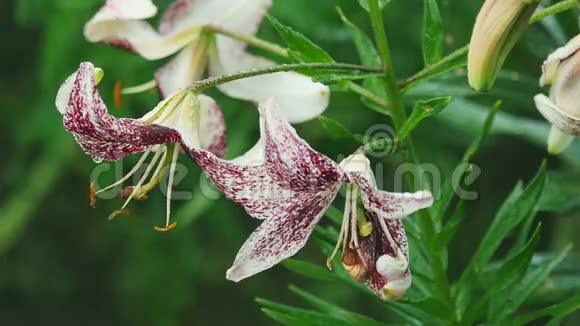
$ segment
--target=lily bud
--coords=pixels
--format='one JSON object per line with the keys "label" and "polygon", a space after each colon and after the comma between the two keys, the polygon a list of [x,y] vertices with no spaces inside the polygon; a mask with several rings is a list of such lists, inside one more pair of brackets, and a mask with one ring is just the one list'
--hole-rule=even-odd
{"label": "lily bud", "polygon": [[542,67],[543,73],[540,79],[540,86],[551,85],[550,96],[548,97],[542,94],[537,94],[534,98],[536,106],[539,111],[552,125],[548,140],[548,152],[552,154],[557,154],[565,150],[576,136],[580,135],[580,107],[578,104],[578,99],[580,95],[580,34],[567,43],[566,45],[558,49],[547,58]]}
{"label": "lily bud", "polygon": [[525,30],[532,15],[538,4],[538,0],[486,0],[477,17],[472,34],[468,57],[468,77],[470,86],[477,91],[487,91],[491,89],[501,68],[510,52]]}

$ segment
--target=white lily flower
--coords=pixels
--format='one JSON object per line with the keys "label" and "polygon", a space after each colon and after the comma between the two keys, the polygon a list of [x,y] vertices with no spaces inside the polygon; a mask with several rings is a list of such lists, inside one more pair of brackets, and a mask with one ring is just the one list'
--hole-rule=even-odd
{"label": "white lily flower", "polygon": [[576,136],[580,135],[580,107],[577,102],[580,95],[580,35],[577,35],[564,46],[558,49],[547,58],[542,67],[543,71],[540,81],[540,86],[551,85],[549,97],[543,94],[539,94],[534,97],[537,108],[540,112],[552,125],[548,141],[548,151],[553,154],[558,154],[567,148]]}

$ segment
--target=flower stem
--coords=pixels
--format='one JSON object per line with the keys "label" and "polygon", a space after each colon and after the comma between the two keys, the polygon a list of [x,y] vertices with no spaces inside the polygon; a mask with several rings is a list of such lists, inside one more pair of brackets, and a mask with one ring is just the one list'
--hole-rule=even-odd
{"label": "flower stem", "polygon": [[[205,27],[207,31],[217,33],[245,43],[273,54],[279,57],[287,59],[289,58],[289,50],[271,42],[258,38],[254,36],[246,35],[227,30],[217,26],[210,25]],[[380,97],[354,82],[350,81],[348,84],[348,89],[354,93],[355,93],[382,107],[387,108],[387,103]]]}
{"label": "flower stem", "polygon": [[281,57],[288,58],[289,56],[288,49],[282,47],[274,43],[269,42],[249,35],[245,35],[221,28],[221,27],[213,25],[208,25],[204,27],[206,31],[215,33],[230,37],[230,38],[241,41],[247,44],[264,50],[274,54]]}
{"label": "flower stem", "polygon": [[554,15],[573,8],[580,6],[580,0],[564,0],[541,10],[534,14],[530,19],[529,23],[532,24],[537,22],[549,16]]}
{"label": "flower stem", "polygon": [[[379,0],[369,0],[370,16],[377,46],[380,53],[384,68],[384,76],[386,93],[389,101],[394,125],[397,130],[405,123],[407,116],[401,94],[393,67],[388,40],[384,27],[383,17],[379,5]],[[427,258],[431,266],[434,276],[434,280],[433,290],[439,298],[447,302],[449,297],[449,287],[446,272],[437,253],[430,250],[426,250]],[[418,219],[417,220],[420,225],[425,242],[429,243],[435,234],[435,229],[433,224],[433,220],[428,210],[420,210]],[[409,160],[417,165],[419,161],[416,154],[413,142],[411,137],[406,141],[409,153]],[[411,188],[415,188],[417,183],[413,176],[406,174],[407,182]],[[419,167],[417,173],[421,174]]]}
{"label": "flower stem", "polygon": [[393,66],[388,43],[388,39],[383,27],[384,25],[381,10],[380,12],[378,0],[371,0],[369,3],[372,27],[375,34],[375,40],[381,56],[381,58],[384,68],[385,89],[390,105],[390,109],[395,127],[397,130],[402,126],[406,119],[406,113],[400,92],[397,83],[393,68]]}
{"label": "flower stem", "polygon": [[338,63],[300,63],[296,64],[285,64],[263,68],[258,68],[222,76],[214,77],[199,81],[190,86],[189,90],[200,93],[212,87],[234,81],[246,78],[279,72],[298,71],[307,71],[320,70],[337,71],[341,70],[348,71],[354,71],[367,72],[382,73],[383,69],[352,64]]}
{"label": "flower stem", "polygon": [[[454,60],[467,56],[469,45],[468,43],[443,58],[434,64],[426,67],[403,81],[399,82],[399,87],[403,88],[422,78],[431,74]],[[533,24],[549,16],[554,15],[579,6],[580,4],[580,0],[564,0],[537,12],[530,18],[529,24]]]}

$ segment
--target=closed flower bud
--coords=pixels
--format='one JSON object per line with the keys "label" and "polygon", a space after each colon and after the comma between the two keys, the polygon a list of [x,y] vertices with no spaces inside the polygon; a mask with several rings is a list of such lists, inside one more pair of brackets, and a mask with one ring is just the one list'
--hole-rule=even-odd
{"label": "closed flower bud", "polygon": [[496,77],[508,55],[527,27],[529,20],[538,4],[538,0],[486,0],[477,17],[471,38],[468,59],[468,77],[470,86],[477,91],[487,91],[491,89],[495,81]]}
{"label": "closed flower bud", "polygon": [[558,49],[547,58],[542,67],[543,73],[540,79],[540,86],[551,85],[549,97],[542,94],[537,94],[534,98],[537,108],[540,112],[552,125],[548,140],[548,153],[557,154],[565,150],[572,141],[574,137],[580,135],[580,108],[578,101],[580,94],[580,34],[568,42],[565,46]]}

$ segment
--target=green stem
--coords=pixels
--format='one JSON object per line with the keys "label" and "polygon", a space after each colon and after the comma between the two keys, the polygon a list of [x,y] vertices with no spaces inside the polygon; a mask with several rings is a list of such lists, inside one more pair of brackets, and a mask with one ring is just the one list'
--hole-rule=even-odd
{"label": "green stem", "polygon": [[241,41],[247,44],[264,50],[281,57],[288,58],[289,56],[289,50],[278,45],[249,35],[245,35],[221,28],[220,26],[209,25],[204,27],[205,30],[211,32],[227,36],[233,39]]}
{"label": "green stem", "polygon": [[[434,64],[426,67],[410,77],[399,83],[399,87],[403,88],[424,77],[429,75],[434,72],[437,71],[449,63],[467,55],[469,47],[469,43],[456,50],[443,58]],[[549,16],[554,15],[579,6],[580,4],[580,0],[564,0],[537,12],[530,19],[529,23],[532,24],[536,23]]]}
{"label": "green stem", "polygon": [[212,87],[241,79],[267,74],[279,72],[298,71],[327,70],[333,71],[340,70],[354,71],[379,73],[383,72],[383,68],[370,67],[352,64],[338,63],[300,63],[298,64],[285,64],[263,68],[258,68],[227,75],[214,77],[199,81],[190,86],[189,90],[200,93]]}
{"label": "green stem", "polygon": [[564,0],[541,10],[534,14],[530,19],[529,23],[532,24],[537,22],[549,16],[557,14],[576,7],[580,6],[580,0]]}
{"label": "green stem", "polygon": [[383,64],[384,68],[385,90],[390,104],[390,109],[395,127],[398,130],[404,123],[407,117],[401,95],[397,83],[393,68],[391,56],[388,43],[388,39],[383,26],[384,26],[382,15],[379,6],[378,0],[369,0],[371,21],[377,46],[381,55],[381,60]]}
{"label": "green stem", "polygon": [[[384,24],[378,0],[369,0],[371,22],[375,36],[377,47],[381,55],[381,59],[384,67],[385,90],[389,101],[394,125],[397,130],[403,125],[407,118],[406,112],[394,70],[387,36],[384,28]],[[433,271],[434,277],[434,290],[439,298],[447,302],[449,297],[449,289],[447,276],[444,268],[437,254],[428,249],[428,259]],[[430,242],[435,233],[433,221],[428,210],[420,210],[418,222],[420,224],[425,243]],[[407,145],[409,152],[409,160],[418,166],[418,160],[412,140],[410,136],[407,141]],[[415,179],[406,173],[407,181],[410,187],[415,188]]]}
{"label": "green stem", "polygon": [[[227,36],[233,39],[241,41],[252,46],[263,50],[285,59],[289,59],[289,50],[278,45],[255,37],[234,32],[215,26],[205,26],[206,30],[208,31]],[[348,85],[349,90],[357,94],[382,107],[388,108],[387,106],[387,102],[380,97],[354,82],[350,81],[349,80]]]}

